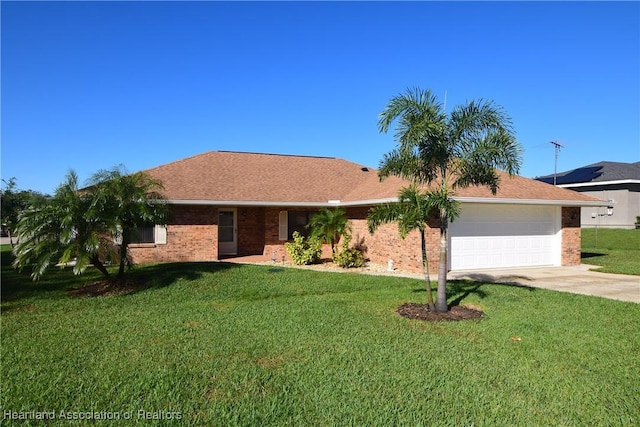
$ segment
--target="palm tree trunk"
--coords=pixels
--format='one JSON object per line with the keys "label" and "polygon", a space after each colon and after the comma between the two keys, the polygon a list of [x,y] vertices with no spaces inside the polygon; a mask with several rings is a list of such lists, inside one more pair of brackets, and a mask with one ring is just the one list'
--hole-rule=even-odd
{"label": "palm tree trunk", "polygon": [[104,275],[106,279],[110,279],[111,277],[110,273],[109,272],[96,254],[91,257],[91,263]]}
{"label": "palm tree trunk", "polygon": [[447,273],[447,260],[448,244],[447,240],[448,222],[445,215],[441,215],[440,240],[440,252],[439,267],[437,291],[436,306],[436,312],[444,312],[448,311],[446,291]]}
{"label": "palm tree trunk", "polygon": [[123,228],[122,235],[122,241],[120,247],[119,256],[120,260],[119,264],[118,277],[119,281],[123,279],[125,272],[125,267],[127,263],[127,251],[130,239],[129,236],[130,233],[128,229]]}
{"label": "palm tree trunk", "polygon": [[429,273],[428,262],[425,233],[424,229],[420,229],[421,239],[421,245],[422,257],[423,271],[425,276],[427,297],[427,303],[430,311],[434,309],[434,304],[431,286],[430,275]]}

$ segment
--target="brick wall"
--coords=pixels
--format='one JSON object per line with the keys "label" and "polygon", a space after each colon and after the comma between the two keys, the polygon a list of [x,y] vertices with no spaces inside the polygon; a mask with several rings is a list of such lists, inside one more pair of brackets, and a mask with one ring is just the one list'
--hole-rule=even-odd
{"label": "brick wall", "polygon": [[[294,211],[312,211],[308,208],[281,208],[273,207],[273,208],[264,208],[264,241],[262,254],[266,257],[270,258],[275,257],[280,262],[283,258],[289,262],[290,258],[285,249],[284,244],[286,241],[279,240],[279,213],[281,210],[285,210],[289,212]],[[330,245],[324,243],[323,247],[322,258],[329,259],[331,258],[331,250]]]}
{"label": "brick wall", "polygon": [[581,211],[580,207],[562,207],[561,219],[562,229],[561,264],[564,266],[569,266],[580,265],[581,261],[581,219],[580,217]]}
{"label": "brick wall", "polygon": [[[396,223],[385,224],[379,227],[372,236],[367,229],[366,218],[369,208],[366,208],[352,208],[347,211],[351,224],[353,237],[351,245],[359,245],[365,252],[365,257],[374,263],[387,265],[389,259],[393,260],[395,268],[406,271],[417,272],[422,272],[421,240],[419,232],[415,230],[408,234],[405,239],[401,238]],[[426,232],[427,254],[430,272],[436,274],[438,270],[439,256],[439,239],[440,233],[438,220],[434,217],[430,223],[430,227]]]}
{"label": "brick wall", "polygon": [[278,260],[282,260],[283,255],[287,260],[288,257],[284,248],[284,241],[279,241],[279,216],[280,208],[265,208],[264,213],[264,240],[263,255],[270,258],[274,256]]}
{"label": "brick wall", "polygon": [[265,208],[255,207],[241,207],[237,209],[238,249],[238,255],[243,256],[263,254],[265,243]]}
{"label": "brick wall", "polygon": [[185,206],[175,205],[170,207],[170,214],[167,226],[167,244],[146,244],[130,246],[130,253],[135,263],[189,261],[210,261],[218,259],[218,207],[206,206]]}
{"label": "brick wall", "polygon": [[[172,206],[170,220],[167,226],[167,245],[135,245],[130,247],[134,262],[210,261],[218,259],[218,208],[210,206]],[[369,207],[347,209],[347,214],[350,219],[353,237],[351,244],[364,250],[366,258],[375,263],[386,265],[389,259],[393,259],[395,268],[415,272],[422,272],[420,236],[418,231],[413,231],[404,240],[400,237],[396,223],[381,225],[372,236],[367,230],[366,218]],[[275,254],[278,261],[289,258],[284,248],[284,241],[279,241],[279,214],[281,207],[265,208],[239,207],[238,212],[238,256],[261,254],[270,258]],[[580,207],[562,207],[562,249],[561,261],[563,266],[579,265],[581,261],[580,240]],[[439,256],[439,221],[434,217],[426,234],[430,273],[436,274],[438,270]],[[323,258],[330,258],[331,252],[329,245],[323,245]]]}

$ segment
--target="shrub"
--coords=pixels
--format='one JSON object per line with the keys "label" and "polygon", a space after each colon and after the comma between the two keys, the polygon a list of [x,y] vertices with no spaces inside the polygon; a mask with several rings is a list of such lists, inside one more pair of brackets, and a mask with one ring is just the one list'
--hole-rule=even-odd
{"label": "shrub", "polygon": [[289,242],[285,243],[285,248],[292,260],[297,265],[306,265],[316,263],[320,260],[322,252],[322,241],[316,237],[305,238],[297,231],[293,233],[293,242]]}
{"label": "shrub", "polygon": [[341,245],[342,249],[334,253],[332,257],[333,262],[342,267],[346,268],[361,267],[364,263],[364,257],[363,253],[360,249],[356,248],[350,248],[349,246],[352,236],[346,233],[343,237]]}

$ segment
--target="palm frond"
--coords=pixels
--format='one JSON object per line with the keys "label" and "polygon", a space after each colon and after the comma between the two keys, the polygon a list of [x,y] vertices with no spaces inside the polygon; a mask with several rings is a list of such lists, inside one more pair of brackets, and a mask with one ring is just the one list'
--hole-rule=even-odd
{"label": "palm frond", "polygon": [[319,239],[331,245],[333,251],[335,250],[335,246],[343,235],[348,234],[350,229],[348,219],[345,210],[341,208],[329,209],[325,208],[313,214],[310,218],[307,226],[311,231],[311,236]]}

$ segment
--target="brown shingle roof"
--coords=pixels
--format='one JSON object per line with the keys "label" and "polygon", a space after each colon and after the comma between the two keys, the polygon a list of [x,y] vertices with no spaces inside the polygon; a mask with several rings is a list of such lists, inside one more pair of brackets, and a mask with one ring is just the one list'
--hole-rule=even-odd
{"label": "brown shingle roof", "polygon": [[[394,177],[387,178],[380,183],[376,170],[337,158],[217,151],[211,151],[144,171],[163,182],[167,199],[172,201],[233,202],[264,204],[312,204],[323,205],[333,201],[351,204],[367,201],[396,198],[399,188],[408,185],[407,181]],[[483,187],[472,187],[457,191],[457,197],[503,199],[532,199],[549,201],[558,200],[589,203],[599,200],[582,194],[522,177],[511,177],[501,172],[501,184],[497,195],[493,196],[489,190]]]}

